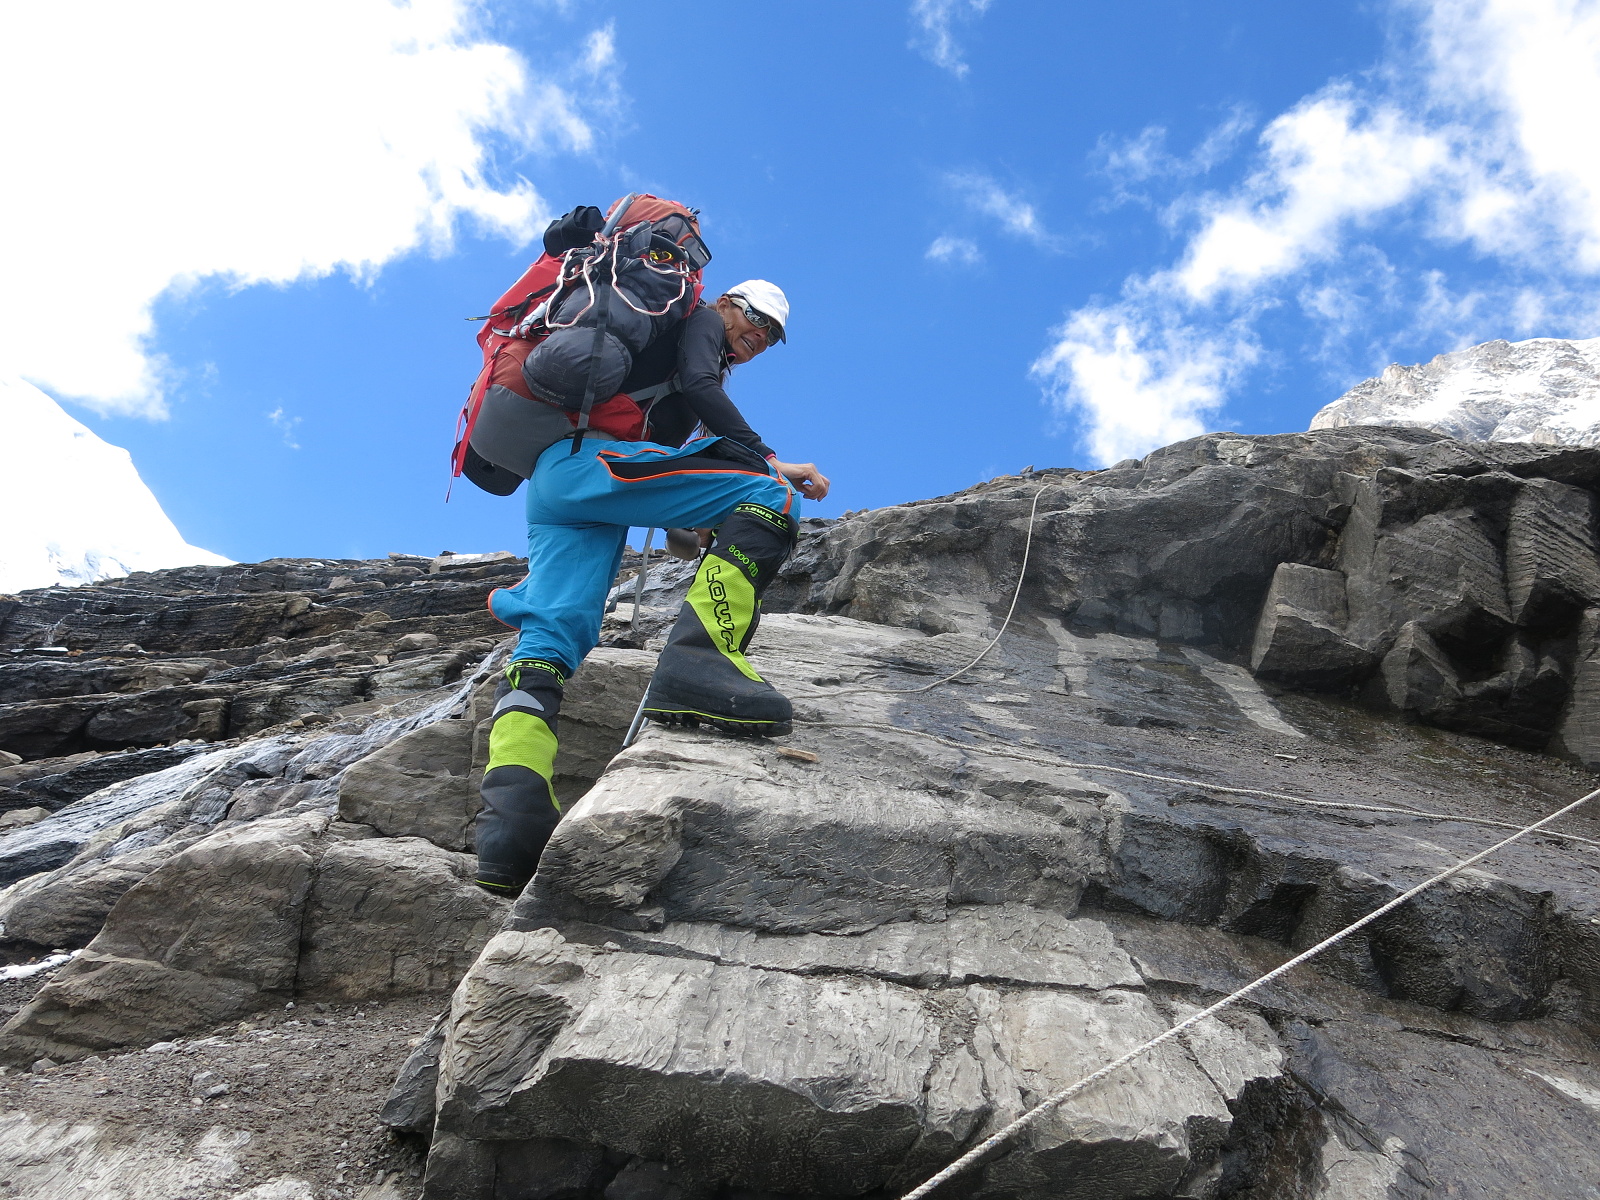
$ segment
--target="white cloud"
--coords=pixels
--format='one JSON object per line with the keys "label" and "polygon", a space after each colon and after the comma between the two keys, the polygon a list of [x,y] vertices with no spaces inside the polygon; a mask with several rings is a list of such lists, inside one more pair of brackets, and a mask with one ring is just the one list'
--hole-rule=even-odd
{"label": "white cloud", "polygon": [[1463,150],[1472,170],[1459,207],[1460,230],[1492,248],[1513,224],[1534,221],[1581,253],[1586,268],[1600,268],[1600,155],[1595,154],[1594,114],[1600,111],[1600,6],[1589,0],[1436,0],[1420,10],[1430,55],[1434,98],[1475,129],[1474,143]]}
{"label": "white cloud", "polygon": [[1258,348],[1245,336],[1198,337],[1172,321],[1151,323],[1138,304],[1080,308],[1054,333],[1056,343],[1033,364],[1033,371],[1046,385],[1059,407],[1080,417],[1086,425],[1084,441],[1095,462],[1102,465],[1141,455],[1152,448],[1205,432],[1205,420],[1221,407],[1228,381],[1258,358]]}
{"label": "white cloud", "polygon": [[474,33],[474,0],[340,0],[285,0],[265,6],[178,0],[140,4],[89,0],[75,4],[6,5],[0,23],[0,159],[10,180],[0,251],[8,272],[0,302],[0,365],[106,412],[162,415],[164,363],[150,352],[151,303],[165,292],[213,276],[234,284],[283,283],[344,270],[364,276],[416,247],[444,249],[460,221],[522,241],[532,234],[546,207],[528,180],[496,176],[491,147],[589,149],[594,141],[574,89],[607,93],[614,54],[609,29],[591,36],[570,80],[535,73],[511,50]]}
{"label": "white cloud", "polygon": [[1406,201],[1446,163],[1450,153],[1442,137],[1416,129],[1404,115],[1386,107],[1365,115],[1345,88],[1336,88],[1304,103],[1270,123],[1262,134],[1264,163],[1236,192],[1213,203],[1176,272],[1176,284],[1194,301],[1207,301],[1223,290],[1248,290],[1260,281],[1287,274],[1311,259],[1329,256],[1347,225]]}
{"label": "white cloud", "polygon": [[596,75],[612,69],[616,63],[615,32],[614,21],[604,27],[591,33],[585,42],[585,66],[590,73]]}
{"label": "white cloud", "polygon": [[988,10],[992,0],[912,0],[911,17],[918,30],[911,46],[920,50],[936,65],[950,72],[958,78],[964,78],[969,69],[962,57],[962,49],[955,39],[953,26],[959,22],[978,19]]}
{"label": "white cloud", "polygon": [[280,406],[265,415],[267,420],[279,431],[283,438],[284,443],[288,448],[296,450],[302,449],[300,445],[295,439],[297,429],[303,418],[287,416],[283,408]]}
{"label": "white cloud", "polygon": [[1100,171],[1121,188],[1157,178],[1186,178],[1207,173],[1233,154],[1242,138],[1253,126],[1254,120],[1245,109],[1235,107],[1188,155],[1176,156],[1167,149],[1168,130],[1161,126],[1148,126],[1132,139],[1101,138],[1096,150]]}
{"label": "white cloud", "polygon": [[982,256],[976,244],[969,239],[947,235],[943,235],[934,239],[925,253],[926,258],[933,261],[974,265],[982,261]]}
{"label": "white cloud", "polygon": [[990,177],[976,173],[951,173],[946,181],[974,211],[996,219],[1005,231],[1047,247],[1056,245],[1057,239],[1046,231],[1034,206],[1002,188]]}
{"label": "white cloud", "polygon": [[[621,64],[616,51],[615,26],[614,21],[592,32],[584,41],[582,59],[585,88],[585,107],[592,111],[614,117],[621,111],[623,94],[620,82]],[[584,145],[591,140],[585,128]]]}
{"label": "white cloud", "polygon": [[[1499,336],[1592,336],[1599,313],[1592,278],[1600,268],[1600,155],[1595,154],[1594,114],[1600,111],[1600,0],[1395,0],[1401,14],[1415,18],[1421,49],[1403,39],[1367,83],[1334,82],[1266,124],[1250,172],[1230,190],[1179,193],[1162,215],[1187,237],[1170,267],[1126,279],[1120,301],[1092,303],[1069,314],[1036,366],[1058,408],[1082,418],[1084,440],[1100,461],[1151,448],[1224,406],[1230,385],[1255,361],[1276,357],[1255,331],[1263,313],[1291,304],[1315,329],[1312,352],[1327,363],[1381,366],[1390,343],[1434,338],[1438,351]],[[1227,141],[1185,162],[1166,152],[1164,131],[1153,126],[1128,143],[1101,143],[1102,169],[1118,189],[1151,179],[1193,178]],[[1469,249],[1477,254],[1471,281],[1452,280],[1437,256]],[[1375,242],[1399,242],[1407,253],[1387,256]]]}

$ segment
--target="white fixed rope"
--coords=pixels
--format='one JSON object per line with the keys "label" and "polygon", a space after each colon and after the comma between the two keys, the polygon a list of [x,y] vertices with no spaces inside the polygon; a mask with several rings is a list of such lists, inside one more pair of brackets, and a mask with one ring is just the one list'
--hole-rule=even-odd
{"label": "white fixed rope", "polygon": [[900,695],[916,694],[932,690],[961,676],[974,667],[988,655],[999,642],[1009,627],[1019,601],[1030,556],[1039,501],[1047,485],[1043,485],[1035,492],[1027,523],[1024,550],[1018,572],[1016,586],[1007,612],[998,631],[977,656],[953,673],[927,684],[911,688],[899,689],[864,686],[829,690],[824,694],[830,698],[841,695],[865,693]]}
{"label": "white fixed rope", "polygon": [[[1104,764],[1071,760],[1055,754],[1031,753],[1004,745],[992,746],[962,742],[908,727],[878,722],[850,722],[806,721],[797,717],[797,722],[814,728],[869,729],[915,737],[967,753],[1013,759],[1051,767],[1113,774],[1178,785],[1221,794],[1256,798],[1326,810],[1374,813],[1514,830],[1522,828],[1514,822],[1446,813],[1400,805],[1372,805],[1349,801],[1320,800],[1262,789],[1229,786],[1202,780],[1163,775]],[[1600,840],[1552,830],[1546,836],[1600,848]]]}
{"label": "white fixed rope", "polygon": [[[1519,827],[1511,823],[1399,806],[1366,805],[1353,802],[1323,801],[1260,789],[1234,787],[1100,764],[1076,762],[1052,755],[1032,754],[1006,747],[984,747],[886,723],[806,721],[811,727],[873,729],[925,739],[963,752],[1013,758],[1049,766],[1109,773],[1186,786],[1225,795],[1236,795],[1297,804],[1321,809],[1366,812],[1514,829],[1511,835],[1429,877],[1298,955],[1052,1095],[1030,1109],[903,1196],[900,1200],[922,1200],[938,1187],[976,1165],[1053,1109],[1125,1066],[1307,962],[1414,898],[1535,832],[1590,846],[1600,846],[1600,841],[1545,828],[1600,796],[1600,788],[1528,825]],[[904,689],[865,687],[829,690],[827,696],[866,693],[900,695],[924,693],[957,679],[987,657],[1008,629],[1020,600],[1031,549],[1039,502],[1046,487],[1036,490],[1028,517],[1023,555],[1010,605],[997,633],[974,658],[954,672],[925,685]],[[644,718],[643,697],[623,745],[632,745]]]}
{"label": "white fixed rope", "polygon": [[1124,1066],[1315,957],[1421,893],[1446,880],[1600,796],[1599,788],[1482,851],[1458,862],[1418,884],[1285,963],[1054,1094],[988,1138],[922,1184],[905,1194],[901,1200],[921,1200],[936,1188],[971,1167],[1053,1109]]}

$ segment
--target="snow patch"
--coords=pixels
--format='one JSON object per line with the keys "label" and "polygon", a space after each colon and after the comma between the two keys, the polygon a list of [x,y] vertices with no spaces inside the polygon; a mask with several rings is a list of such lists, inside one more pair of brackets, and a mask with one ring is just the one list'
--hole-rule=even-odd
{"label": "snow patch", "polygon": [[64,965],[76,957],[82,951],[75,951],[68,953],[53,954],[35,963],[0,967],[0,981],[8,981],[26,978]]}
{"label": "snow patch", "polygon": [[1544,1081],[1563,1094],[1587,1107],[1595,1112],[1600,1114],[1600,1092],[1582,1083],[1542,1071],[1525,1068],[1532,1075]]}

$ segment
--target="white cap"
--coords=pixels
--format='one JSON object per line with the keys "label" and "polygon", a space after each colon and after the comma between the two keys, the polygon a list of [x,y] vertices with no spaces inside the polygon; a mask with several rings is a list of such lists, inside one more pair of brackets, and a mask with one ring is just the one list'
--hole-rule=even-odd
{"label": "white cap", "polygon": [[750,307],[768,317],[775,323],[779,341],[786,341],[785,331],[789,318],[789,304],[783,291],[775,285],[765,280],[753,279],[741,283],[727,290],[726,295],[739,297],[745,300]]}

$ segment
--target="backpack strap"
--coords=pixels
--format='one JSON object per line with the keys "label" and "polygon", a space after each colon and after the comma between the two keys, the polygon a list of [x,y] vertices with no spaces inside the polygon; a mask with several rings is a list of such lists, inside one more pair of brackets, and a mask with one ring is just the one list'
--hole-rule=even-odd
{"label": "backpack strap", "polygon": [[612,289],[607,288],[602,291],[598,316],[591,345],[589,366],[583,399],[572,439],[571,454],[577,454],[589,426],[590,415],[595,399],[599,359],[609,325],[609,308]]}

